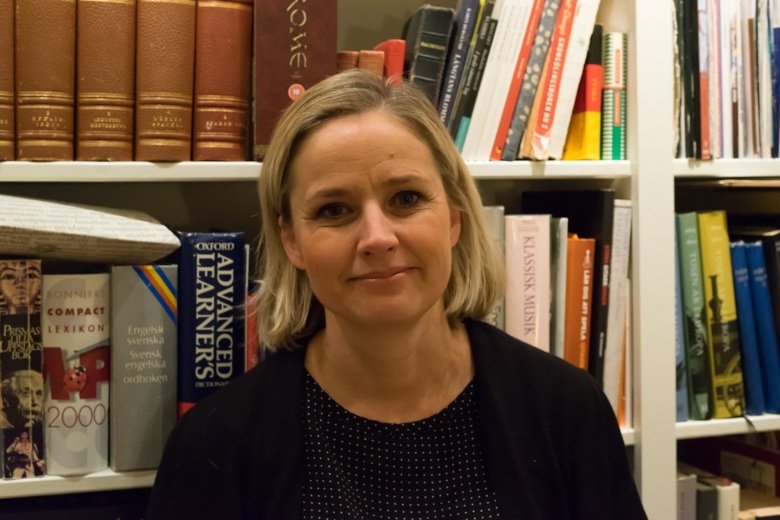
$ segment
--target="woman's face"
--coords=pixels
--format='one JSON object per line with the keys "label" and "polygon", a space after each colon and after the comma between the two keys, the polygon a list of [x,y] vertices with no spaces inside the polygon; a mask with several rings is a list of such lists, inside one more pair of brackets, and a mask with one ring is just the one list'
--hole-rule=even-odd
{"label": "woman's face", "polygon": [[289,258],[296,267],[306,272],[313,291],[328,313],[359,325],[402,323],[420,320],[428,312],[443,312],[442,296],[451,274],[451,251],[460,235],[460,211],[450,206],[439,172],[429,148],[392,116],[377,110],[361,114],[344,116],[327,122],[304,141],[291,165],[290,222],[280,222],[283,242]]}

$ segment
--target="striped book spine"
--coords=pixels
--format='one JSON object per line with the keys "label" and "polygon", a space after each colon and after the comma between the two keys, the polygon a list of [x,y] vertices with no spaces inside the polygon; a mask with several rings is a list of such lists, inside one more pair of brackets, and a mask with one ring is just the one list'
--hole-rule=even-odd
{"label": "striped book spine", "polygon": [[602,101],[602,160],[626,160],[626,92],[627,70],[626,58],[627,44],[627,34],[618,32],[609,32],[604,34],[604,87]]}

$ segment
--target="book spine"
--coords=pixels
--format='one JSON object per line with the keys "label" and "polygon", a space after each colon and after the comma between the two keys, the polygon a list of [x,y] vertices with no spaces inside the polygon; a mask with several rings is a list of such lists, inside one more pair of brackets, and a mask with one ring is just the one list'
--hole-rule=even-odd
{"label": "book spine", "polygon": [[766,410],[763,388],[756,329],[750,285],[745,243],[741,240],[730,244],[734,289],[739,332],[741,363],[743,374],[745,409],[746,413],[753,415],[763,414]]}
{"label": "book spine", "polygon": [[370,49],[363,49],[358,52],[358,67],[373,73],[380,77],[384,77],[384,52]]}
{"label": "book spine", "polygon": [[708,110],[709,120],[711,156],[715,158],[721,158],[723,153],[722,144],[721,89],[721,73],[720,69],[722,49],[720,30],[720,12],[718,4],[721,0],[706,0],[709,2],[708,11],[709,34],[708,35],[709,51],[708,55],[709,61],[708,71],[709,75],[709,106]]}
{"label": "book spine", "polygon": [[196,0],[138,0],[137,14],[136,99],[135,159],[139,161],[186,161],[191,159],[192,116],[196,7]]}
{"label": "book spine", "polygon": [[456,11],[454,40],[448,55],[443,78],[442,91],[439,97],[438,110],[440,118],[445,126],[449,126],[452,119],[453,112],[452,110],[460,81],[462,76],[465,62],[476,23],[480,8],[481,0],[460,0]]}
{"label": "book spine", "polygon": [[700,420],[712,418],[711,355],[708,349],[708,334],[706,324],[706,317],[704,291],[702,276],[698,229],[695,213],[690,212],[676,215],[676,237],[680,263],[679,268],[681,284],[681,298],[683,310],[683,327],[689,395],[689,411],[692,419]]}
{"label": "book spine", "polygon": [[689,416],[688,387],[687,389],[687,369],[685,361],[685,349],[683,329],[683,320],[680,287],[680,283],[678,257],[678,252],[675,247],[675,337],[676,393],[676,418],[677,422],[682,422],[688,420]]}
{"label": "book spine", "polygon": [[568,231],[568,217],[553,217],[551,222],[552,226],[552,243],[551,274],[552,278],[551,325],[550,339],[551,351],[555,356],[563,358],[564,345],[566,290],[567,251]]}
{"label": "book spine", "polygon": [[177,416],[176,389],[176,364],[178,300],[177,287],[178,265],[139,265],[135,266],[113,266],[111,272],[111,363],[110,466],[115,471],[131,471],[157,468],[166,440],[175,424]]}
{"label": "book spine", "polygon": [[626,90],[627,68],[626,60],[627,56],[627,37],[625,33],[610,32],[604,35],[604,81],[602,103],[602,132],[601,159],[606,160],[626,160]]}
{"label": "book spine", "polygon": [[73,160],[75,72],[76,3],[71,0],[27,0],[16,2],[15,19],[15,110],[17,147],[15,159],[38,161]]}
{"label": "book spine", "polygon": [[[602,25],[595,25],[591,36],[588,49],[588,54],[572,110],[571,118],[562,153],[563,160],[599,160],[601,156],[601,128],[603,77],[602,52]],[[557,159],[557,152],[553,150],[550,155]]]}
{"label": "book spine", "polygon": [[272,2],[258,3],[254,13],[254,48],[252,68],[254,76],[253,120],[254,134],[254,158],[261,161],[269,145],[271,133],[282,111],[308,88],[323,79],[337,72],[337,0],[322,0],[315,2],[307,2],[299,0],[289,0],[285,2]]}
{"label": "book spine", "polygon": [[44,351],[44,373],[46,381],[46,462],[48,473],[55,475],[80,475],[100,471],[108,468],[110,359],[110,277],[108,273],[86,273],[82,274],[46,274],[43,278],[43,315],[42,320]]}
{"label": "book spine", "polygon": [[84,0],[78,2],[77,15],[77,101],[76,159],[82,161],[132,161],[133,154],[136,11],[135,0],[120,2],[109,0]]}
{"label": "book spine", "polygon": [[410,24],[410,29],[406,42],[406,59],[408,71],[408,77],[411,82],[420,87],[435,106],[437,105],[443,78],[450,41],[450,37],[454,16],[454,9],[446,8],[425,4],[414,14]]}
{"label": "book spine", "polygon": [[0,437],[3,457],[0,457],[3,477],[14,479],[38,476],[45,473],[44,397],[43,360],[41,328],[41,261],[36,259],[0,259],[0,346],[0,390],[2,394],[2,408],[0,412]]}
{"label": "book spine", "polygon": [[725,211],[712,211],[697,213],[702,264],[702,274],[706,306],[707,327],[709,332],[708,345],[712,358],[712,378],[714,402],[715,406],[713,417],[718,418],[736,417],[742,415],[744,406],[743,376],[741,366],[737,314]]}
{"label": "book spine", "polygon": [[340,72],[358,67],[359,57],[359,51],[351,50],[342,50],[337,52],[337,71]]}
{"label": "book spine", "polygon": [[394,84],[400,83],[403,79],[404,68],[405,40],[398,38],[393,38],[382,41],[373,48],[376,50],[380,50],[384,53],[383,70],[383,75]]}
{"label": "book spine", "polygon": [[505,220],[505,237],[506,281],[507,285],[505,315],[506,332],[542,350],[549,352],[550,308],[550,241],[551,219],[550,215],[506,215]]}
{"label": "book spine", "polygon": [[243,161],[247,159],[247,139],[251,70],[251,50],[254,0],[198,0],[197,5],[195,41],[193,131],[193,160]]}
{"label": "book spine", "polygon": [[15,159],[15,129],[14,106],[14,18],[14,0],[0,0],[0,161],[7,161]]}
{"label": "book spine", "polygon": [[567,280],[565,322],[564,359],[575,366],[588,371],[590,335],[590,324],[592,304],[592,291],[595,248],[595,240],[591,238],[579,238],[574,234],[568,238],[567,255]]}
{"label": "book spine", "polygon": [[746,243],[746,252],[751,288],[751,293],[755,315],[755,320],[762,374],[762,378],[766,411],[770,413],[780,413],[780,352],[778,348],[777,333],[774,323],[773,310],[768,281],[763,241],[754,241]]}
{"label": "book spine", "polygon": [[[482,206],[487,229],[496,246],[502,257],[505,256],[505,207],[501,205]],[[494,309],[484,320],[503,330],[506,330],[505,321],[505,299],[501,298],[497,303]]]}
{"label": "book spine", "polygon": [[243,233],[205,233],[189,232],[180,234],[182,245],[180,251],[178,291],[180,312],[178,326],[179,349],[177,354],[178,414],[182,415],[204,397],[224,386],[243,372],[245,353],[244,313],[243,308],[246,291],[244,239]]}
{"label": "book spine", "polygon": [[698,32],[699,36],[698,45],[699,59],[698,63],[699,67],[699,96],[697,101],[699,105],[700,117],[700,131],[701,153],[700,159],[704,160],[708,160],[712,158],[712,154],[710,138],[710,120],[709,116],[710,106],[710,72],[709,67],[710,63],[709,14],[709,0],[697,0],[698,12]]}

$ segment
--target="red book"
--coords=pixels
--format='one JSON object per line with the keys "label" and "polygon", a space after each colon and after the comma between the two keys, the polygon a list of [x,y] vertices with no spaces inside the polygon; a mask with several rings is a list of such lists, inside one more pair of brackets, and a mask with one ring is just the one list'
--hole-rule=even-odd
{"label": "red book", "polygon": [[384,77],[390,79],[391,77],[395,83],[399,82],[403,79],[404,58],[406,42],[402,39],[395,38],[385,40],[377,44],[374,49],[384,51]]}
{"label": "red book", "polygon": [[265,155],[272,131],[280,115],[291,102],[296,99],[308,88],[325,78],[337,72],[337,0],[322,0],[317,2],[266,2],[258,4],[254,18],[254,157],[260,161]]}
{"label": "red book", "polygon": [[246,152],[251,72],[252,17],[254,0],[206,1],[198,0],[195,43],[195,73],[193,127],[193,160],[243,161],[248,157]]}

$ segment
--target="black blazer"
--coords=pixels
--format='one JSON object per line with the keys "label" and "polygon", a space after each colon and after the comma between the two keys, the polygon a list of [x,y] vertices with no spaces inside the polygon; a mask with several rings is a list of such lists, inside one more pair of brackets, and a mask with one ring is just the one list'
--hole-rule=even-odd
{"label": "black blazer", "polygon": [[[475,365],[475,389],[480,419],[479,428],[489,482],[496,491],[503,518],[532,519],[629,520],[646,518],[631,474],[623,441],[612,409],[595,380],[584,371],[524,343],[483,322],[468,320],[466,324]],[[268,355],[261,365],[200,402],[180,420],[168,441],[152,491],[146,518],[150,520],[176,518],[236,518],[301,519],[305,465],[301,413],[305,371],[304,364],[305,348]]]}

